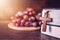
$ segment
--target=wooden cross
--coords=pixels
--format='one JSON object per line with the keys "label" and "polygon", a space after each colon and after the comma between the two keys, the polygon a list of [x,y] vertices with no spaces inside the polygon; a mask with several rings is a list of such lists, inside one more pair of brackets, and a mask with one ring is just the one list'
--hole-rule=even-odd
{"label": "wooden cross", "polygon": [[49,11],[47,11],[44,15],[44,17],[40,17],[40,20],[42,20],[43,26],[43,27],[42,31],[45,32],[46,32],[46,26],[47,22],[50,22],[51,20],[51,18],[49,18]]}

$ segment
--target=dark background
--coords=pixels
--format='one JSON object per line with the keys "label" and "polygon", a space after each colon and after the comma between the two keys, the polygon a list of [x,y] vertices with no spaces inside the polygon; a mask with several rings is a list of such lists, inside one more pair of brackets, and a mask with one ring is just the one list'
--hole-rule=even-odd
{"label": "dark background", "polygon": [[46,0],[46,8],[60,8],[60,0]]}

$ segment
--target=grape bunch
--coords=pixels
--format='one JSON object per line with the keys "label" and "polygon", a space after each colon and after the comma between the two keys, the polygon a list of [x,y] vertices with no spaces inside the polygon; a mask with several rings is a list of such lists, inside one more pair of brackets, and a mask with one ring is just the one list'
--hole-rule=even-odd
{"label": "grape bunch", "polygon": [[27,8],[26,11],[21,12],[19,11],[13,16],[11,17],[11,21],[13,25],[20,27],[37,27],[41,25],[40,16],[42,15],[40,13],[36,13],[32,8]]}

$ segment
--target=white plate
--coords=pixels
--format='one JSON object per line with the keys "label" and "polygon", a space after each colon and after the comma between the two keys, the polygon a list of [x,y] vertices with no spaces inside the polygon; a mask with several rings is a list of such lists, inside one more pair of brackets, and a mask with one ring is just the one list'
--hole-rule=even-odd
{"label": "white plate", "polygon": [[11,23],[9,23],[8,26],[8,28],[12,29],[17,30],[27,31],[36,30],[40,29],[40,27],[21,27],[15,26]]}

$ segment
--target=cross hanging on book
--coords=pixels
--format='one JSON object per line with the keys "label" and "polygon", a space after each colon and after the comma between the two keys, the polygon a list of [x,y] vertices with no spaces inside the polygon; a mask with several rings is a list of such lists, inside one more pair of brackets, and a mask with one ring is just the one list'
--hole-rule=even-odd
{"label": "cross hanging on book", "polygon": [[53,19],[49,18],[49,11],[45,11],[47,12],[44,14],[44,17],[40,17],[40,20],[42,20],[43,26],[42,31],[45,32],[46,32],[46,26],[47,22],[51,22],[51,20]]}

